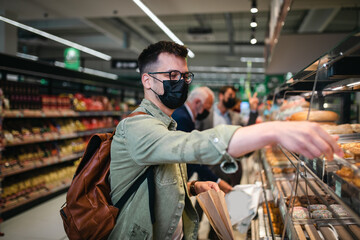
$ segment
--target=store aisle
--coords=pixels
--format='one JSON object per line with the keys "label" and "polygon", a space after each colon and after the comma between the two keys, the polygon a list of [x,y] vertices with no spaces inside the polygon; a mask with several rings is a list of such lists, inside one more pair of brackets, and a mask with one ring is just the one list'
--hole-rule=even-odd
{"label": "store aisle", "polygon": [[8,220],[3,222],[0,226],[0,232],[6,233],[4,237],[0,237],[0,240],[68,240],[64,231],[61,218],[59,213],[59,209],[65,201],[66,194],[62,194],[54,198],[24,212]]}

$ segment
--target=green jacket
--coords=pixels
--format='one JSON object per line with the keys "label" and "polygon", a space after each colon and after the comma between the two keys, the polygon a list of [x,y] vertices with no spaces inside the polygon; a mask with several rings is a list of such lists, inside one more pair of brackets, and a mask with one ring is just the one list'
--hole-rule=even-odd
{"label": "green jacket", "polygon": [[149,207],[148,186],[146,180],[128,201],[117,218],[117,222],[109,238],[110,239],[171,239],[181,217],[183,221],[184,239],[196,239],[198,230],[198,218],[190,200],[186,185],[187,180],[186,163],[209,164],[215,164],[225,161],[233,163],[235,161],[226,151],[229,141],[238,126],[228,126],[222,125],[215,128],[201,132],[195,131],[188,133],[176,131],[176,122],[164,113],[150,101],[144,99],[141,104],[135,111],[140,111],[148,113],[147,115],[139,115],[122,120],[118,125],[111,146],[110,180],[112,202],[116,203],[138,177],[144,173],[149,165],[159,165],[154,169],[155,179],[155,225],[151,223]]}

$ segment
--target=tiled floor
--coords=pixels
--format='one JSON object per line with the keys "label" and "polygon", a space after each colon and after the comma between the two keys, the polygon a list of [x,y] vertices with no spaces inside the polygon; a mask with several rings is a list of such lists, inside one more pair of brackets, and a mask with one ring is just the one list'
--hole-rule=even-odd
{"label": "tiled floor", "polygon": [[5,221],[0,225],[0,232],[6,233],[4,237],[0,237],[0,240],[64,240],[68,239],[64,231],[61,218],[59,213],[59,209],[65,201],[66,194],[62,194],[46,202]]}

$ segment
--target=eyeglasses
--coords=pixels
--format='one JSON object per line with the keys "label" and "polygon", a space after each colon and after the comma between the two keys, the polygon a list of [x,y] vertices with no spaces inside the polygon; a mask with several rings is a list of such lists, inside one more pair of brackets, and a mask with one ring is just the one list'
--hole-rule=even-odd
{"label": "eyeglasses", "polygon": [[174,71],[164,72],[148,72],[149,75],[157,80],[161,81],[163,81],[151,75],[154,74],[169,74],[169,79],[172,80],[178,81],[182,79],[188,84],[190,84],[192,81],[194,77],[194,75],[192,72],[188,72],[182,73],[181,72],[177,70],[172,70]]}

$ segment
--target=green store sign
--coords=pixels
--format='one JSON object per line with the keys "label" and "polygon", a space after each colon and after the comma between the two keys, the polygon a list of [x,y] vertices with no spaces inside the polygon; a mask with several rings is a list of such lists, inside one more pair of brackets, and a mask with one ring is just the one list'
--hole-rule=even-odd
{"label": "green store sign", "polygon": [[64,62],[65,64],[65,68],[75,70],[79,70],[80,64],[80,52],[78,49],[72,48],[66,48],[64,52],[64,56],[65,60]]}

